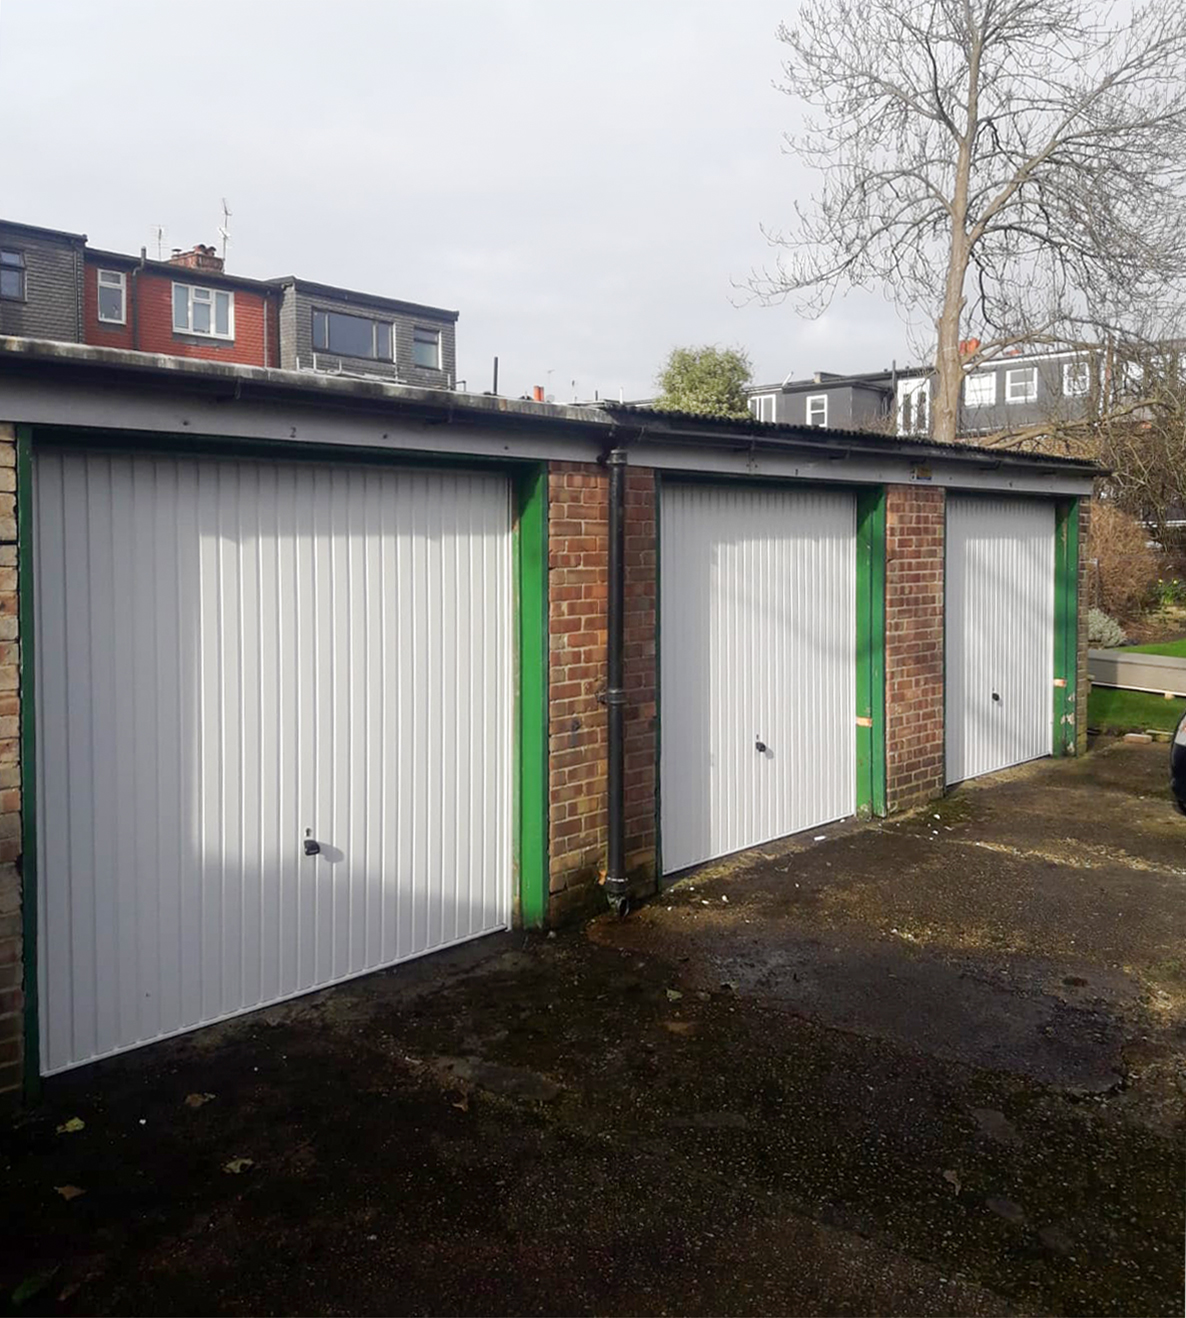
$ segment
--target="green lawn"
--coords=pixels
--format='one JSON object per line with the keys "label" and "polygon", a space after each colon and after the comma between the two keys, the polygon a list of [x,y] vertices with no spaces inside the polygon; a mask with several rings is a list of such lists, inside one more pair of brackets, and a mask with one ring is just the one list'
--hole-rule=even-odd
{"label": "green lawn", "polygon": [[1168,700],[1156,694],[1101,687],[1093,687],[1090,693],[1088,708],[1088,723],[1091,728],[1115,732],[1163,730],[1173,732],[1186,709],[1186,699],[1178,698]]}
{"label": "green lawn", "polygon": [[1182,658],[1186,658],[1186,637],[1175,641],[1122,647],[1127,651],[1164,655]]}

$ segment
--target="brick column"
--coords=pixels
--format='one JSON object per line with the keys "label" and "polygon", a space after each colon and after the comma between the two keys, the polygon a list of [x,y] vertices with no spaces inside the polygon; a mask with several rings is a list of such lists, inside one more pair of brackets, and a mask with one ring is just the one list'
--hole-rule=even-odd
{"label": "brick column", "polygon": [[945,495],[942,487],[891,485],[886,487],[886,745],[887,805],[890,812],[921,804],[942,794],[945,787],[944,742],[944,545]]}
{"label": "brick column", "polygon": [[[597,700],[606,683],[606,613],[608,577],[608,475],[597,464],[551,463],[549,473],[549,831],[550,877],[549,924],[601,909],[607,838],[606,801],[606,708]],[[654,479],[650,470],[632,469],[627,475],[626,628],[626,793],[627,863],[631,878],[649,890],[654,881],[655,551]]]}
{"label": "brick column", "polygon": [[22,851],[20,765],[20,713],[18,625],[15,425],[0,422],[0,1096],[20,1090],[23,1077],[24,1043],[22,936],[22,883],[18,862]]}

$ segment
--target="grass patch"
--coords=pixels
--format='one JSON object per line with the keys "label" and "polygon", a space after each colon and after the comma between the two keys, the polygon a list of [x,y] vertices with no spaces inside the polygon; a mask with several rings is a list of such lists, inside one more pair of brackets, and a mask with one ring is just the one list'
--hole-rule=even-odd
{"label": "grass patch", "polygon": [[1123,647],[1124,651],[1164,655],[1181,658],[1186,658],[1186,637],[1174,641],[1153,643]]}
{"label": "grass patch", "polygon": [[1093,687],[1090,693],[1088,707],[1088,723],[1090,727],[1112,732],[1146,731],[1155,730],[1173,731],[1186,710],[1186,699],[1176,698],[1168,700],[1155,694],[1102,687]]}

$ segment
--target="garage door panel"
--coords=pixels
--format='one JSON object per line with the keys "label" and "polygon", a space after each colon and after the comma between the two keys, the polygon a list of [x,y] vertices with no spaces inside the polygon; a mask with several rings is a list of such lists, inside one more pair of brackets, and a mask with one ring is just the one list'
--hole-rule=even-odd
{"label": "garage door panel", "polygon": [[[56,1070],[506,926],[509,921],[511,630],[509,491],[504,480],[484,475],[46,452],[36,458],[35,526],[43,1070]],[[321,857],[303,857],[305,829],[324,846]]]}
{"label": "garage door panel", "polygon": [[661,565],[663,738],[662,751],[663,858],[667,872],[852,813],[855,803],[853,713],[855,702],[855,500],[846,494],[688,484],[665,487],[662,504]]}
{"label": "garage door panel", "polygon": [[1054,611],[1054,507],[1046,501],[952,496],[948,499],[946,600],[947,698],[947,782],[957,782],[1051,753]]}

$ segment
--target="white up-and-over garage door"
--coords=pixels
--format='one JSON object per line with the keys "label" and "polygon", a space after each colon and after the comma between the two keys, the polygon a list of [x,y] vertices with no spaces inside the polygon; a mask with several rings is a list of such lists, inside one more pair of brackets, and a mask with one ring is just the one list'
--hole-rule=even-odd
{"label": "white up-and-over garage door", "polygon": [[955,783],[1052,753],[1055,560],[1055,507],[1050,501],[951,495],[947,501],[946,568],[946,781]]}
{"label": "white up-and-over garage door", "polygon": [[[496,476],[366,467],[45,451],[35,467],[35,610],[41,1070],[53,1072],[505,927],[510,920],[512,647],[510,501],[507,481]],[[320,843],[320,854],[305,856],[306,838]]]}
{"label": "white up-and-over garage door", "polygon": [[661,501],[660,574],[662,859],[666,873],[846,816],[855,812],[856,497],[842,492],[687,483],[664,485]]}

